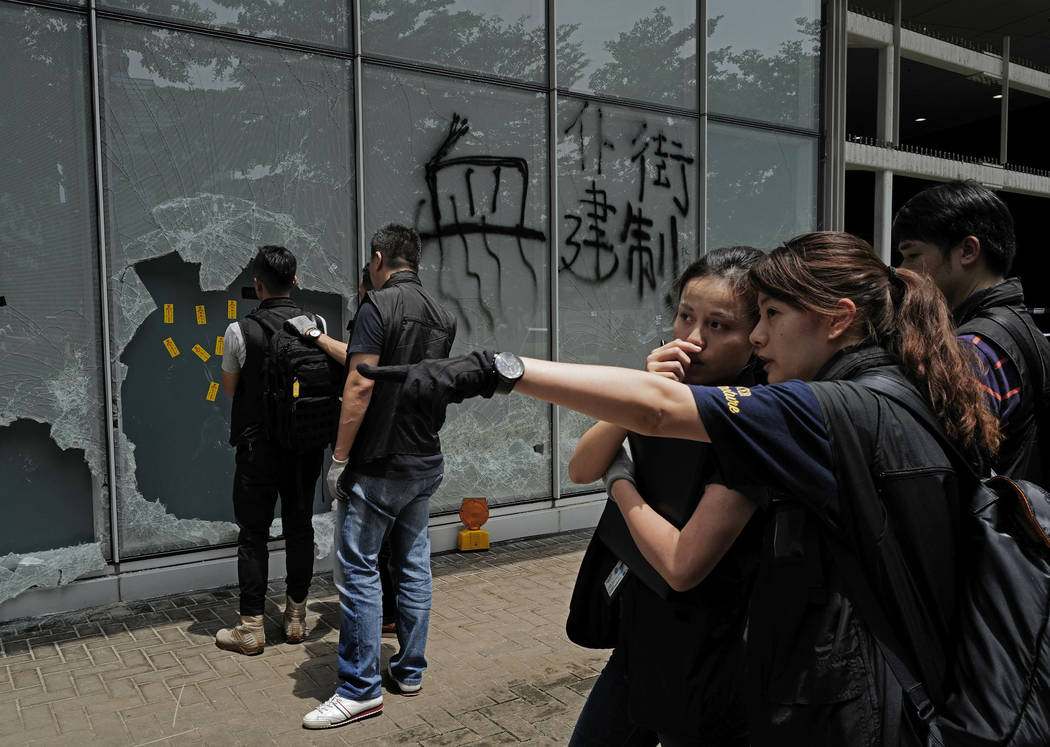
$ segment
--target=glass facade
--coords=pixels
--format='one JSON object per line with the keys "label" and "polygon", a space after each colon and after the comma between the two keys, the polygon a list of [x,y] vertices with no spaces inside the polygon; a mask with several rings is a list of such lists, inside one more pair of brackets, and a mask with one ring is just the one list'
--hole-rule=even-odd
{"label": "glass facade", "polygon": [[[749,10],[711,3],[705,20],[694,2],[590,4],[576,1],[387,0],[274,2],[116,0],[61,4],[0,1],[6,168],[0,178],[3,230],[0,234],[0,496],[9,510],[0,545],[12,554],[0,567],[0,603],[30,587],[64,583],[113,561],[229,546],[237,539],[230,498],[229,401],[215,391],[220,375],[219,341],[230,321],[251,310],[249,262],[259,244],[284,244],[299,257],[297,300],[341,331],[355,312],[357,277],[371,233],[389,221],[414,225],[425,239],[421,280],[458,318],[455,355],[477,348],[510,349],[529,356],[638,367],[671,328],[665,293],[676,272],[710,245],[750,243],[765,247],[817,224],[818,50],[808,31],[820,19],[816,3],[794,1],[761,29],[742,23]],[[454,512],[464,497],[485,496],[493,506],[549,505],[588,487],[569,484],[564,465],[589,421],[521,397],[467,402],[452,408],[442,433],[447,475],[431,511]],[[784,95],[747,97],[740,76],[755,56],[768,62],[746,74]],[[38,507],[43,494],[64,521],[45,521]],[[707,66],[698,65],[700,25],[708,29]],[[329,512],[319,487],[316,512]]]}

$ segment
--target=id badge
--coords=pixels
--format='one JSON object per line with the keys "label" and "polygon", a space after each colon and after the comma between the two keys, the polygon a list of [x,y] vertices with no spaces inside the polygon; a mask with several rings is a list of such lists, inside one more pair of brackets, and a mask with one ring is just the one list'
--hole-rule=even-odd
{"label": "id badge", "polygon": [[613,599],[628,571],[627,567],[623,561],[618,561],[604,581],[605,590],[609,599]]}

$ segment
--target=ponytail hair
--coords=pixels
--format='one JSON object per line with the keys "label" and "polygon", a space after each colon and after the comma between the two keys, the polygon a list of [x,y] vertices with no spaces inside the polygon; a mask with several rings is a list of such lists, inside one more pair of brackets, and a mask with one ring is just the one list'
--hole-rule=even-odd
{"label": "ponytail hair", "polygon": [[[950,437],[964,448],[976,445],[989,456],[995,454],[1000,440],[998,422],[987,406],[977,373],[978,362],[971,349],[958,341],[950,313],[939,289],[927,275],[886,266],[866,241],[843,232],[814,232],[795,237],[770,253],[750,270],[750,280],[756,291],[816,314],[831,315],[840,299],[849,298],[858,308],[852,331],[864,341],[879,345],[897,357],[907,378],[927,397]],[[975,375],[959,375],[968,370]]]}

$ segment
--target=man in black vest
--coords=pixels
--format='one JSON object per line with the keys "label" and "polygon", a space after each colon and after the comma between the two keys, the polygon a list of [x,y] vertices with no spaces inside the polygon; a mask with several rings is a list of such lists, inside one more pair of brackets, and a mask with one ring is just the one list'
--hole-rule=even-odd
{"label": "man in black vest", "polygon": [[1045,484],[1046,476],[1041,465],[1039,438],[1050,438],[1050,433],[1039,434],[1037,406],[1044,393],[1050,371],[1050,346],[1026,310],[1020,279],[1007,277],[1016,252],[1013,219],[1006,205],[990,190],[973,181],[955,181],[925,189],[909,200],[894,217],[892,244],[901,254],[901,267],[928,272],[942,291],[953,313],[959,338],[972,346],[981,362],[981,374],[991,410],[999,417],[1003,439],[993,466],[997,473]]}
{"label": "man in black vest", "polygon": [[[284,631],[287,642],[300,643],[306,635],[306,599],[313,571],[313,542],[312,509],[316,483],[322,467],[323,449],[291,454],[265,437],[263,419],[262,363],[269,344],[267,333],[257,321],[249,317],[230,324],[223,340],[222,391],[233,398],[230,443],[237,449],[233,492],[234,514],[240,530],[238,537],[238,577],[240,589],[240,625],[217,632],[216,645],[223,649],[250,655],[264,651],[263,611],[268,575],[268,538],[277,498],[280,494],[283,534],[285,539],[287,599],[284,614]],[[269,313],[277,323],[304,313],[288,296],[296,281],[296,259],[288,249],[278,246],[262,246],[252,263],[255,291],[261,301],[258,313]]]}
{"label": "man in black vest", "polygon": [[456,318],[425,293],[418,276],[421,242],[414,229],[388,224],[372,237],[369,269],[373,288],[358,311],[348,352],[349,372],[344,390],[339,432],[327,481],[337,505],[335,578],[342,614],[338,652],[339,687],[334,695],[303,718],[305,728],[330,728],[381,713],[383,705],[380,668],[381,596],[377,558],[384,536],[389,532],[397,600],[397,636],[401,650],[389,660],[388,673],[397,690],[405,695],[419,694],[426,664],[425,651],[431,600],[430,546],[428,533],[429,499],[442,481],[444,465],[436,424],[400,407],[401,387],[396,383],[374,382],[358,373],[357,365],[412,363],[428,358],[447,358],[455,336]]}

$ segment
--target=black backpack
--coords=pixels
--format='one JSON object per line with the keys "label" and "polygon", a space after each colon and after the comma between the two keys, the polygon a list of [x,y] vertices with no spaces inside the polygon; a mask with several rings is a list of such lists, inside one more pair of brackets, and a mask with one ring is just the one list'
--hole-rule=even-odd
{"label": "black backpack", "polygon": [[[906,561],[890,527],[894,523],[885,516],[886,502],[845,473],[852,428],[845,428],[832,439],[837,477],[855,499],[870,502],[869,510],[855,511],[854,516],[869,516],[881,526],[863,528],[885,532],[875,557],[859,559],[847,547],[842,553],[842,570],[852,599],[911,704],[914,714],[927,726],[926,744],[938,747],[1037,747],[1050,743],[1050,494],[1035,483],[998,476],[983,479],[974,471],[970,461],[947,436],[928,404],[909,384],[882,374],[866,374],[855,382],[901,405],[936,438],[957,472],[961,510],[959,555],[966,567],[960,577],[955,639],[946,644],[951,659],[945,663],[936,646],[906,645],[894,631],[907,630],[907,624],[893,626],[862,567],[881,569],[906,621],[922,602],[904,591],[910,586]],[[916,671],[943,671],[947,665],[952,685],[943,702],[934,705]],[[898,724],[886,725],[885,744],[896,744]]]}
{"label": "black backpack", "polygon": [[284,317],[266,309],[257,309],[246,316],[260,325],[268,340],[262,359],[261,374],[263,409],[263,426],[267,439],[296,454],[323,448],[333,443],[337,432],[343,385],[343,368],[315,344],[305,342],[295,333],[284,328]]}

